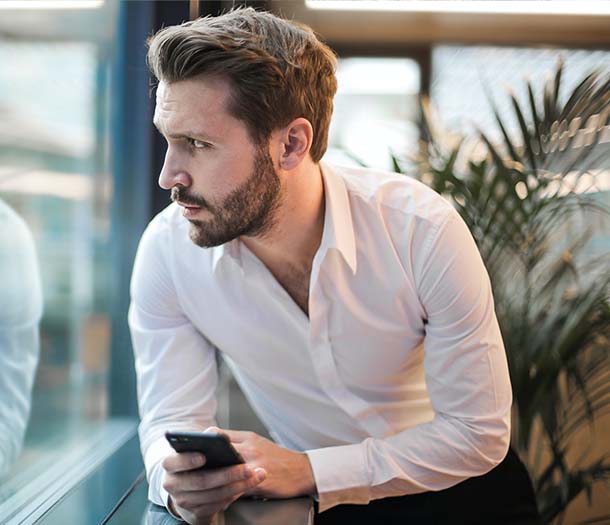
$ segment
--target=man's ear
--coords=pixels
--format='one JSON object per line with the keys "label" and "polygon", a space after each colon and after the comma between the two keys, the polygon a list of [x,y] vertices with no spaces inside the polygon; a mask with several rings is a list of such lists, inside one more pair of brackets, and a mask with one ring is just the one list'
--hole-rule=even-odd
{"label": "man's ear", "polygon": [[280,168],[284,170],[291,170],[298,166],[307,156],[311,148],[313,137],[313,129],[311,123],[303,117],[299,117],[280,130],[280,139],[281,143],[279,163]]}

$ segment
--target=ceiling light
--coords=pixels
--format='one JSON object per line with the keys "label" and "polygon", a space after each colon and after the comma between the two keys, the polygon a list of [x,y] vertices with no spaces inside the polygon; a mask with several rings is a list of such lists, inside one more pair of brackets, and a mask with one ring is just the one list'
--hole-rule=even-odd
{"label": "ceiling light", "polygon": [[306,7],[313,9],[361,11],[392,11],[436,13],[496,14],[541,15],[568,15],[572,16],[593,15],[610,16],[610,2],[587,0],[576,1],[568,0],[495,0],[491,1],[475,0],[305,0]]}

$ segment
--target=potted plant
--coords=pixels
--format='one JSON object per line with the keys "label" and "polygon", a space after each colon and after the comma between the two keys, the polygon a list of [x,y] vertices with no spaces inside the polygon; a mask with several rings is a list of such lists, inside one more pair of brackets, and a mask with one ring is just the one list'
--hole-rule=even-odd
{"label": "potted plant", "polygon": [[471,230],[492,279],[497,314],[505,342],[514,393],[513,444],[530,469],[543,522],[561,523],[567,506],[583,491],[590,495],[594,482],[610,479],[610,444],[607,455],[592,458],[583,453],[576,462],[572,457],[577,447],[586,452],[587,446],[576,439],[586,426],[593,431],[596,417],[610,413],[610,252],[593,253],[603,231],[608,239],[610,211],[593,191],[598,178],[610,176],[610,75],[593,71],[565,96],[560,96],[563,66],[561,62],[546,83],[540,100],[529,81],[525,103],[511,93],[511,105],[520,131],[512,135],[489,97],[501,140],[495,140],[480,130],[474,140],[445,133],[438,125],[427,100],[422,103],[423,136],[417,157],[408,162],[393,155],[395,171],[414,175],[451,200]]}

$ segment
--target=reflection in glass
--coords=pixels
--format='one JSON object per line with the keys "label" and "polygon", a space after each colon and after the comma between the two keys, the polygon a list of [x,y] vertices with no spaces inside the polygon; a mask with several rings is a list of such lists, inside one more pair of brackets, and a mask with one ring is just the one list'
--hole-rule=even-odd
{"label": "reflection in glass", "polygon": [[43,303],[37,258],[32,236],[24,221],[7,205],[0,199],[0,477],[4,476],[15,462],[21,451],[30,411],[31,395],[32,387],[39,356],[39,322],[41,318]]}
{"label": "reflection in glass", "polygon": [[[27,429],[15,418],[16,406],[12,406],[8,424],[12,433],[18,431],[23,444],[18,460],[0,481],[0,524],[13,512],[57,485],[109,425],[107,408],[110,353],[110,306],[114,292],[111,265],[110,221],[112,192],[110,167],[109,130],[110,73],[112,61],[117,2],[107,1],[96,10],[32,10],[27,13],[7,10],[0,15],[0,198],[29,228],[36,247],[41,277],[36,284],[44,297],[44,316],[40,312],[38,361],[28,379],[31,399]],[[8,295],[22,299],[35,297],[34,287],[28,278],[10,279],[4,269],[8,241],[2,238],[0,268],[0,321],[7,314],[5,304],[17,305]],[[1,426],[0,439],[10,433]],[[14,444],[9,447],[14,458],[16,449]],[[28,268],[20,261],[22,273]],[[19,374],[11,373],[13,383]],[[32,367],[22,366],[21,373]]]}

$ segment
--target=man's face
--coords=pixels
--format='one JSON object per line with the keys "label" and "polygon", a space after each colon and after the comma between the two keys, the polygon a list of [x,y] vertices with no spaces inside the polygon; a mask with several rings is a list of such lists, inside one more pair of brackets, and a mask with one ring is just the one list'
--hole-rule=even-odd
{"label": "man's face", "polygon": [[171,198],[183,207],[183,214],[191,224],[190,238],[201,247],[217,246],[240,236],[263,236],[273,225],[275,212],[281,201],[282,186],[269,153],[268,145],[257,145],[252,142],[245,124],[229,114],[226,109],[230,84],[220,79],[194,79],[169,84],[161,82],[158,87],[154,122],[169,143],[159,183],[162,188],[171,190]]}

